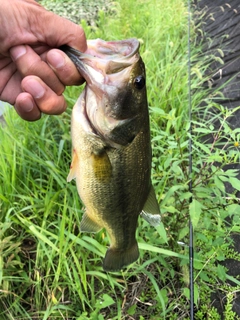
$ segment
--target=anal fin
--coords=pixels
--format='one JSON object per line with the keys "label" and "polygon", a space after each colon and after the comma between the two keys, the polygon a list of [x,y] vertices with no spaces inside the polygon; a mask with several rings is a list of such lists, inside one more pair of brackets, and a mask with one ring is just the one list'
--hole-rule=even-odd
{"label": "anal fin", "polygon": [[95,233],[99,232],[102,228],[102,227],[89,217],[89,215],[85,212],[82,218],[82,220],[80,224],[80,231],[83,232],[88,232]]}
{"label": "anal fin", "polygon": [[141,215],[149,224],[153,226],[157,226],[160,224],[161,220],[159,205],[156,198],[155,192],[153,188],[153,186],[151,186],[149,194],[147,199],[144,205]]}

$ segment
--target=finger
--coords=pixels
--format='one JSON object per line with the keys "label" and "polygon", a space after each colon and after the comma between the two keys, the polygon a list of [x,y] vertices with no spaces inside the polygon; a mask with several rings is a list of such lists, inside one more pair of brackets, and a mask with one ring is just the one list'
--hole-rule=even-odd
{"label": "finger", "polygon": [[18,70],[24,78],[25,77],[30,75],[34,75],[38,77],[50,87],[54,91],[59,95],[63,93],[64,89],[64,86],[58,78],[50,66],[44,61],[41,58],[32,48],[26,45],[20,45],[14,47],[10,49],[10,54],[17,67]]}
{"label": "finger", "polygon": [[35,103],[41,112],[48,114],[55,114],[55,115],[63,113],[66,109],[67,105],[65,100],[63,96],[62,95],[58,95],[39,78],[35,76],[27,76],[29,77],[25,77],[22,81],[22,89],[26,92],[30,94],[34,100]]}
{"label": "finger", "polygon": [[[0,59],[0,75],[1,73],[0,80],[0,99],[2,99],[2,95],[11,78],[13,77],[16,71],[16,67],[12,61],[11,59],[6,57],[7,58]],[[11,91],[11,96],[13,95]],[[16,87],[15,88],[16,90]]]}
{"label": "finger", "polygon": [[[85,52],[87,48],[86,36],[82,27],[74,23],[69,20],[53,14],[51,12],[47,12],[42,15],[41,19],[41,23],[37,24],[33,20],[33,25],[36,30],[36,34],[44,35],[44,40],[40,41],[47,44],[51,47],[57,48],[65,44],[69,45],[82,52]],[[37,29],[41,28],[41,30]],[[30,18],[31,19],[32,15]],[[46,28],[47,25],[47,30]]]}
{"label": "finger", "polygon": [[83,77],[80,75],[74,64],[66,54],[64,54],[61,50],[55,49],[51,49],[47,54],[47,61],[57,75],[61,82],[65,85],[79,85],[83,83],[84,81]]}
{"label": "finger", "polygon": [[[15,104],[16,97],[22,92],[21,85],[22,78],[19,72],[16,71],[16,69],[14,73],[14,64],[12,64],[10,68],[11,72],[8,69],[7,74],[6,74],[4,69],[4,74],[3,74],[1,69],[1,79],[0,81],[3,86],[2,90],[0,94],[0,100],[5,101],[13,105]],[[4,81],[5,79],[5,83],[4,85]],[[12,71],[13,73],[11,76]]]}
{"label": "finger", "polygon": [[41,112],[37,106],[33,98],[30,94],[26,92],[21,92],[16,99],[15,106],[14,104],[15,109],[19,115],[21,117],[25,120],[30,121],[35,121],[41,118]]}
{"label": "finger", "polygon": [[0,70],[1,70],[6,67],[10,64],[12,63],[12,61],[10,57],[6,57],[2,56],[1,55],[0,53]]}

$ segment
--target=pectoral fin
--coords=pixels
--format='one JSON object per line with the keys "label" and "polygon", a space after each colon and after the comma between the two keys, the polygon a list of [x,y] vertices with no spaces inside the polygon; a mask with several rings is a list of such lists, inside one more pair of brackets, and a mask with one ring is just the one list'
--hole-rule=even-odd
{"label": "pectoral fin", "polygon": [[105,182],[109,182],[110,177],[111,179],[112,172],[112,168],[111,163],[108,156],[107,152],[103,149],[102,150],[92,154],[91,157],[91,161],[92,167],[94,171],[94,175],[98,182],[104,183]]}
{"label": "pectoral fin", "polygon": [[75,150],[73,150],[72,155],[72,160],[70,168],[70,170],[69,174],[67,178],[67,182],[69,182],[73,179],[76,178],[76,174],[77,168],[78,158]]}
{"label": "pectoral fin", "polygon": [[102,228],[102,227],[98,225],[95,221],[92,220],[86,212],[83,216],[82,219],[80,226],[80,231],[85,232],[89,232],[94,233],[99,232]]}
{"label": "pectoral fin", "polygon": [[161,219],[159,205],[156,198],[155,192],[152,186],[151,186],[149,194],[147,199],[142,210],[141,215],[150,225],[155,226],[159,225],[161,221]]}

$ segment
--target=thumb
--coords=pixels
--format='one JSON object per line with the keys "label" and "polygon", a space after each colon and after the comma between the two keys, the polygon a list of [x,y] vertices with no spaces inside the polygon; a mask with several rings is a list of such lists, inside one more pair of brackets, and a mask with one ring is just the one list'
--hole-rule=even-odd
{"label": "thumb", "polygon": [[35,30],[37,36],[41,42],[45,43],[49,46],[53,48],[57,48],[62,45],[66,44],[73,47],[78,50],[84,52],[87,48],[86,37],[84,31],[82,27],[74,23],[51,12],[46,10],[41,6],[41,13],[37,17],[31,14],[29,18],[34,20],[30,24]]}

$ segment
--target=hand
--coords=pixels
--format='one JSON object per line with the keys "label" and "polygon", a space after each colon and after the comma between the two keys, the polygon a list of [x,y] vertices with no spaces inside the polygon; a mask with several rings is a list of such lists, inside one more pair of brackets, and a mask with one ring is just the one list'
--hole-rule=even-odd
{"label": "hand", "polygon": [[39,119],[42,113],[53,114],[61,114],[66,108],[66,103],[62,94],[66,85],[83,84],[83,79],[79,74],[71,60],[61,50],[53,49],[65,44],[67,44],[83,52],[87,49],[86,39],[83,29],[79,26],[46,10],[33,0],[0,0],[0,19],[1,23],[0,34],[0,99],[14,105],[17,112],[23,119],[31,121]]}

